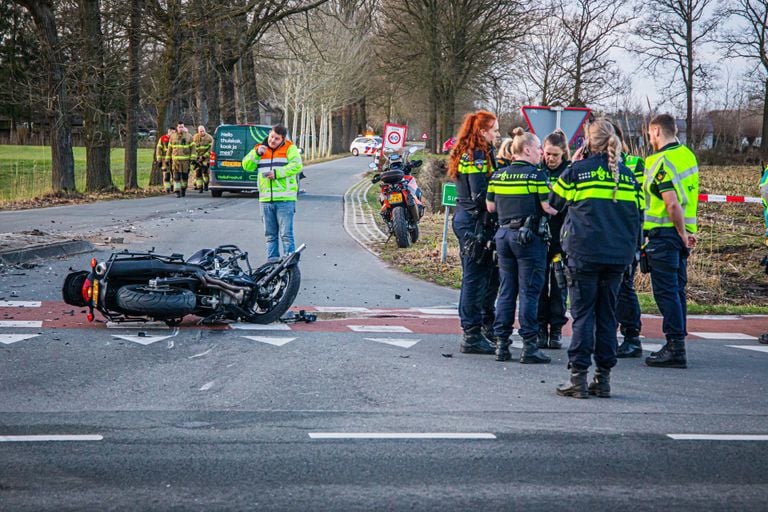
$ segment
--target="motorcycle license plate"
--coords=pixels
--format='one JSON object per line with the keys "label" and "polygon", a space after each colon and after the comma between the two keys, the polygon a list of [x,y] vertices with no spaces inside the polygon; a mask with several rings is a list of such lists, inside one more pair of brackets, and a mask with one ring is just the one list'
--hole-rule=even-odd
{"label": "motorcycle license plate", "polygon": [[389,194],[388,199],[390,203],[399,203],[403,201],[402,193],[393,193]]}

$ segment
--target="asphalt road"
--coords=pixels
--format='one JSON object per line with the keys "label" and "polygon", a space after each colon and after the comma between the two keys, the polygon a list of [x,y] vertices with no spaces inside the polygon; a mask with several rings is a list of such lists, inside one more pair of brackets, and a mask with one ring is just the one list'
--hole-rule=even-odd
{"label": "asphalt road", "polygon": [[[0,346],[0,510],[607,510],[765,510],[768,505],[768,353],[738,347],[757,347],[756,341],[699,340],[689,345],[689,370],[650,369],[637,360],[621,361],[614,373],[614,398],[581,400],[558,398],[553,390],[566,376],[564,351],[551,351],[554,364],[541,366],[494,362],[490,356],[467,356],[457,352],[458,334],[337,330],[224,330],[183,327],[179,330],[129,329],[45,327],[2,327],[0,335],[25,334],[31,338]],[[302,262],[303,283],[297,305],[384,308],[454,308],[457,292],[415,281],[383,265],[342,230],[342,196],[368,161],[351,158],[308,168],[296,222],[297,241],[309,245]],[[259,262],[265,252],[256,199],[226,195],[220,199],[191,194],[185,199],[163,197],[21,212],[0,212],[2,231],[39,229],[50,232],[92,233],[95,241],[122,235],[125,242],[114,247],[189,253],[203,246],[237,242]],[[7,269],[0,276],[0,300],[58,301],[61,281],[68,267],[85,267],[89,254],[30,267]],[[60,313],[42,305],[36,312],[43,321]],[[1,307],[2,322],[18,317]],[[678,434],[704,437],[674,440]],[[723,330],[738,331],[737,322]]]}

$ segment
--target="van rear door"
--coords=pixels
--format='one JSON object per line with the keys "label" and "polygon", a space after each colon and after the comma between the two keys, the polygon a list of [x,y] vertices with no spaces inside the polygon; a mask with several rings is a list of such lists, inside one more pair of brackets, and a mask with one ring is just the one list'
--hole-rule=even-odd
{"label": "van rear door", "polygon": [[214,196],[220,196],[222,191],[230,191],[235,192],[244,191],[253,192],[258,190],[257,182],[258,174],[244,171],[242,167],[242,160],[255,144],[263,142],[267,137],[271,128],[270,126],[256,125],[221,125],[216,130],[214,137],[214,145],[215,159],[210,168],[210,188]]}

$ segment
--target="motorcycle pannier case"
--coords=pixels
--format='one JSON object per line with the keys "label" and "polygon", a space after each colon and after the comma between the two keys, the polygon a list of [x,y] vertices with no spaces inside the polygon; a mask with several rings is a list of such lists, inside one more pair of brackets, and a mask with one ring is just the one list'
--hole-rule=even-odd
{"label": "motorcycle pannier case", "polygon": [[404,172],[401,170],[394,169],[396,170],[389,170],[382,173],[380,177],[382,182],[389,184],[394,184],[400,182],[404,176]]}

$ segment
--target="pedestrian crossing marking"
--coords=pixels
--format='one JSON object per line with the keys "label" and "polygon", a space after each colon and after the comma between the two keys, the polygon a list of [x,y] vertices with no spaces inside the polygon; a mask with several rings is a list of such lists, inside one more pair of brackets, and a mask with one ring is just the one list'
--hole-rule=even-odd
{"label": "pedestrian crossing marking", "polygon": [[14,301],[0,300],[0,308],[37,308],[41,307],[41,301]]}
{"label": "pedestrian crossing marking", "polygon": [[690,334],[701,338],[708,339],[735,340],[757,340],[756,337],[741,333],[719,332],[691,332]]}
{"label": "pedestrian crossing marking", "polygon": [[414,332],[404,326],[392,325],[347,325],[348,328],[355,332],[363,332],[386,333],[410,333]]}
{"label": "pedestrian crossing marking", "polygon": [[157,335],[147,334],[143,336],[135,335],[111,335],[115,338],[117,338],[146,346],[172,337],[172,335],[157,336]]}
{"label": "pedestrian crossing marking", "polygon": [[726,345],[729,347],[742,349],[760,352],[767,353],[768,353],[768,345],[763,346],[745,345]]}
{"label": "pedestrian crossing marking", "polygon": [[233,323],[229,325],[231,329],[242,330],[274,331],[289,331],[292,329],[286,324],[281,323],[263,324],[241,323]]}
{"label": "pedestrian crossing marking", "polygon": [[276,346],[282,346],[296,339],[297,338],[283,338],[277,337],[255,336],[240,336],[250,340],[268,344]]}
{"label": "pedestrian crossing marking", "polygon": [[10,321],[0,321],[0,328],[41,328],[44,321],[20,321],[12,320]]}
{"label": "pedestrian crossing marking", "polygon": [[28,339],[34,338],[40,335],[37,334],[0,334],[0,343],[7,345]]}
{"label": "pedestrian crossing marking", "polygon": [[421,341],[420,339],[405,339],[383,338],[364,338],[365,340],[397,346],[403,348],[409,348]]}

